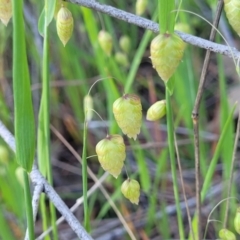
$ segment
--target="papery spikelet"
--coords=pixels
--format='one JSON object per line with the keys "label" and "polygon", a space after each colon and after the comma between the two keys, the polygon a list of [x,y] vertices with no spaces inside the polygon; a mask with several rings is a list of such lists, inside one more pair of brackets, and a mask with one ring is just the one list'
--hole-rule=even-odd
{"label": "papery spikelet", "polygon": [[65,7],[63,5],[58,12],[57,17],[56,23],[57,31],[59,37],[64,46],[65,46],[67,42],[68,42],[72,35],[73,27],[73,20],[71,12]]}
{"label": "papery spikelet", "polygon": [[122,35],[119,41],[119,44],[121,48],[125,53],[129,53],[129,52],[131,48],[131,41],[129,37],[125,35],[123,37]]}
{"label": "papery spikelet", "polygon": [[98,40],[101,47],[104,52],[107,56],[110,56],[112,51],[113,42],[112,41],[112,36],[107,32],[103,30],[101,30],[98,35]]}
{"label": "papery spikelet", "polygon": [[86,121],[90,121],[92,119],[93,113],[93,100],[91,96],[90,95],[86,95],[84,98],[84,105],[85,119]]}
{"label": "papery spikelet", "polygon": [[224,9],[226,13],[226,15],[230,24],[240,37],[240,1],[238,0],[224,0]]}
{"label": "papery spikelet", "polygon": [[114,57],[117,63],[118,63],[125,67],[129,66],[129,63],[128,58],[126,54],[122,52],[116,52]]}
{"label": "papery spikelet", "polygon": [[139,182],[133,179],[128,179],[124,181],[121,186],[121,191],[123,195],[133,203],[138,205],[139,201],[140,193],[140,187]]}
{"label": "papery spikelet", "polygon": [[175,30],[190,34],[193,34],[193,32],[190,25],[186,23],[177,23],[176,25],[175,23],[174,30]]}
{"label": "papery spikelet", "polygon": [[137,0],[136,3],[136,15],[142,15],[145,11],[147,7],[148,0]]}
{"label": "papery spikelet", "polygon": [[140,132],[140,128],[142,123],[142,107],[140,98],[136,95],[132,94],[125,94],[114,102],[113,107],[113,112],[116,120],[123,133],[127,135],[130,138],[134,138],[132,139],[136,140],[137,136]]}
{"label": "papery spikelet", "polygon": [[174,33],[173,34],[169,34],[165,33],[167,34],[160,34],[152,40],[150,48],[151,55],[150,58],[151,58],[153,67],[155,68],[159,75],[164,81],[168,81],[171,76],[173,75],[181,60],[183,56],[184,50],[186,45],[180,37]]}
{"label": "papery spikelet", "polygon": [[236,238],[235,234],[227,229],[221,229],[219,232],[219,236],[221,240],[236,240]]}
{"label": "papery spikelet", "polygon": [[234,220],[234,224],[235,230],[239,235],[240,233],[240,207],[238,207],[237,210]]}
{"label": "papery spikelet", "polygon": [[6,27],[8,23],[12,16],[12,4],[11,0],[0,0],[0,18],[2,22]]}
{"label": "papery spikelet", "polygon": [[102,167],[105,171],[107,171],[116,178],[118,177],[121,172],[124,163],[125,157],[126,159],[125,145],[123,139],[120,135],[108,135],[105,139],[101,140],[96,146],[96,152],[100,163]]}
{"label": "papery spikelet", "polygon": [[166,101],[164,100],[160,100],[162,101],[158,101],[151,106],[148,110],[147,112],[147,116],[146,119],[150,121],[155,121],[161,119],[164,115],[165,117],[166,111]]}

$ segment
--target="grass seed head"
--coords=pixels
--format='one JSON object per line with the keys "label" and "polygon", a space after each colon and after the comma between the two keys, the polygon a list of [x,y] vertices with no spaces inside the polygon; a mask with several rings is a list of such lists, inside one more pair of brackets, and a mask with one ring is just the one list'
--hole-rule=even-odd
{"label": "grass seed head", "polygon": [[57,33],[60,39],[64,46],[65,46],[71,37],[72,36],[73,28],[73,20],[71,12],[65,7],[63,5],[58,12],[57,17],[56,25],[57,31]]}
{"label": "grass seed head", "polygon": [[175,71],[183,57],[184,51],[186,45],[180,37],[174,33],[173,34],[169,34],[165,33],[167,34],[160,34],[152,40],[150,48],[150,55],[151,53],[150,59],[151,57],[153,67],[154,67],[163,81],[168,81]]}
{"label": "grass seed head", "polygon": [[133,94],[126,94],[116,100],[113,104],[113,112],[116,120],[123,133],[127,135],[130,138],[134,138],[132,139],[136,140],[137,136],[140,132],[140,130],[142,122],[142,107],[140,98],[137,95]]}
{"label": "grass seed head", "polygon": [[240,37],[240,1],[238,0],[224,0],[224,9],[229,22],[232,27],[237,33]]}
{"label": "grass seed head", "polygon": [[0,0],[0,18],[2,22],[6,27],[8,23],[12,16],[12,3],[11,1],[13,0]]}
{"label": "grass seed head", "polygon": [[129,52],[131,48],[131,40],[128,36],[124,35],[122,36],[121,37],[119,41],[119,44],[121,48],[125,53],[129,53]]}
{"label": "grass seed head", "polygon": [[93,115],[93,110],[92,112],[93,106],[93,100],[91,96],[90,95],[86,95],[84,98],[84,107],[85,117],[86,121],[90,121],[92,119]]}
{"label": "grass seed head", "polygon": [[114,57],[117,63],[121,64],[123,67],[128,67],[129,65],[129,63],[128,58],[126,54],[122,52],[116,52]]}
{"label": "grass seed head", "polygon": [[219,232],[219,236],[221,240],[236,240],[236,238],[235,234],[227,229],[221,229]]}
{"label": "grass seed head", "polygon": [[146,119],[150,121],[156,121],[162,118],[162,117],[166,115],[166,101],[164,100],[160,100],[162,101],[158,101],[151,106],[148,110],[147,112],[147,116]]}
{"label": "grass seed head", "polygon": [[138,205],[139,201],[140,193],[140,187],[139,182],[133,179],[128,179],[124,181],[121,186],[121,191],[123,195],[133,203]]}
{"label": "grass seed head", "polygon": [[240,233],[240,207],[238,207],[237,210],[234,220],[234,224],[235,230],[239,235]]}
{"label": "grass seed head", "polygon": [[113,43],[112,37],[107,31],[101,30],[98,35],[98,39],[100,46],[104,52],[107,56],[110,56],[112,51]]}
{"label": "grass seed head", "polygon": [[148,1],[146,0],[137,0],[136,3],[136,15],[142,15],[146,10]]}
{"label": "grass seed head", "polygon": [[96,146],[96,151],[98,158],[99,161],[102,167],[105,171],[107,171],[116,178],[118,177],[121,172],[124,162],[126,157],[125,146],[122,136],[118,135],[108,135],[105,139],[101,140]]}

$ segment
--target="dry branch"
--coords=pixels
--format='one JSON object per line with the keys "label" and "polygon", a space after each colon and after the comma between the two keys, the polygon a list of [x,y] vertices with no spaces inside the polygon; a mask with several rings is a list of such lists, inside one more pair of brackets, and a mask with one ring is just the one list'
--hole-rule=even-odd
{"label": "dry branch", "polygon": [[[56,192],[55,191],[52,186],[50,186],[46,180],[39,171],[35,165],[34,165],[32,171],[30,175],[32,182],[36,184],[37,185],[41,185],[43,186],[43,190],[50,200],[54,205],[59,212],[60,212],[74,232],[75,232],[80,239],[88,240],[92,240],[92,238],[86,231],[78,221]],[[8,130],[2,122],[0,120],[0,135],[2,138],[15,153],[15,140],[13,136]]]}
{"label": "dry branch", "polygon": [[[108,5],[102,4],[96,1],[92,0],[65,0],[68,2],[89,8],[106,14],[110,16],[127,22],[152,31],[155,33],[159,33],[159,27],[158,23],[156,23],[150,20],[133,14],[113,7]],[[225,45],[215,43],[211,41],[207,40],[188,34],[177,31],[175,31],[184,41],[192,45],[217,53],[228,56],[229,58],[240,59],[240,52],[235,48],[231,48]]]}

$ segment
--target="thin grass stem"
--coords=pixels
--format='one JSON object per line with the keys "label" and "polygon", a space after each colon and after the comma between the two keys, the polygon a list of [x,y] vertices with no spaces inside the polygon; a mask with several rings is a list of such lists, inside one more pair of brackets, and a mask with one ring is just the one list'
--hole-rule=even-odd
{"label": "thin grass stem", "polygon": [[237,150],[239,137],[240,125],[240,111],[239,111],[237,127],[236,134],[235,138],[234,147],[232,158],[231,165],[230,173],[230,177],[228,185],[228,190],[226,204],[225,214],[223,228],[226,228],[227,224],[228,215],[229,207],[229,200],[232,188],[233,176],[235,162],[236,158],[236,154]]}

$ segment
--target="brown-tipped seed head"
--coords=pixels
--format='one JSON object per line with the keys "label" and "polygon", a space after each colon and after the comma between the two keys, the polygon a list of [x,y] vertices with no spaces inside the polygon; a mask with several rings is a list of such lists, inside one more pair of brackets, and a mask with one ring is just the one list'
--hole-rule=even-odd
{"label": "brown-tipped seed head", "polygon": [[164,116],[166,115],[166,101],[164,100],[160,100],[162,101],[158,101],[155,103],[148,109],[146,119],[150,121],[156,121],[160,119]]}
{"label": "brown-tipped seed head", "polygon": [[121,64],[122,66],[127,67],[129,66],[129,63],[128,58],[126,54],[122,52],[116,52],[114,57],[117,63]]}
{"label": "brown-tipped seed head", "polygon": [[57,33],[60,39],[64,46],[65,46],[67,42],[68,42],[72,35],[73,29],[73,20],[71,12],[65,7],[63,5],[58,12],[57,17],[56,25],[57,29]]}
{"label": "brown-tipped seed head", "polygon": [[225,0],[224,3],[224,9],[227,17],[230,24],[240,37],[240,1],[238,0]]}
{"label": "brown-tipped seed head", "polygon": [[96,146],[96,152],[100,163],[102,167],[105,171],[107,171],[116,178],[118,177],[121,172],[124,162],[126,157],[125,146],[123,139],[120,135],[109,135],[104,139],[99,142]]}
{"label": "brown-tipped seed head", "polygon": [[133,94],[126,94],[116,100],[113,104],[113,112],[116,120],[123,133],[127,135],[130,138],[134,138],[132,139],[136,140],[137,136],[140,132],[140,130],[142,122],[142,107],[140,98],[137,95]]}
{"label": "brown-tipped seed head", "polygon": [[235,230],[239,235],[240,233],[240,207],[238,207],[237,210],[234,220],[234,224]]}
{"label": "brown-tipped seed head", "polygon": [[98,35],[98,39],[100,46],[106,55],[109,56],[111,55],[112,49],[113,44],[112,37],[109,33],[103,30],[101,30]]}
{"label": "brown-tipped seed head", "polygon": [[236,238],[235,234],[227,229],[221,229],[219,232],[219,236],[221,240],[236,240]]}
{"label": "brown-tipped seed head", "polygon": [[140,193],[140,187],[139,182],[133,179],[127,179],[122,183],[121,190],[122,194],[133,203],[138,205],[139,201]]}
{"label": "brown-tipped seed head", "polygon": [[119,41],[119,44],[121,48],[125,53],[129,53],[129,52],[131,48],[131,41],[129,37],[125,35],[123,37],[122,35]]}
{"label": "brown-tipped seed head", "polygon": [[184,51],[186,45],[180,37],[174,33],[172,34],[160,34],[152,40],[150,48],[151,57],[153,67],[154,67],[163,81],[168,81],[175,71],[183,57]]}
{"label": "brown-tipped seed head", "polygon": [[93,115],[93,100],[91,96],[90,95],[86,95],[84,98],[84,105],[85,119],[86,121],[90,121],[92,119]]}
{"label": "brown-tipped seed head", "polygon": [[137,0],[136,3],[136,15],[141,15],[146,11],[148,0]]}
{"label": "brown-tipped seed head", "polygon": [[8,23],[12,16],[12,3],[11,1],[13,0],[0,0],[0,18],[2,22],[6,27]]}

